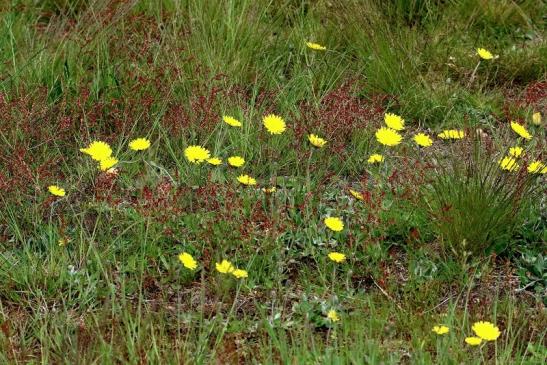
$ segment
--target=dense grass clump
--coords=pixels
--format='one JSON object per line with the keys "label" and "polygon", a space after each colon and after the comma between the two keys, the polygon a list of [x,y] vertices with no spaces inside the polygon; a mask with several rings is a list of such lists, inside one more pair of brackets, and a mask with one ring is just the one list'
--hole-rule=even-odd
{"label": "dense grass clump", "polygon": [[520,212],[525,201],[539,199],[537,192],[538,187],[536,177],[525,172],[511,174],[498,166],[503,157],[491,152],[478,135],[464,151],[454,151],[448,164],[442,164],[431,185],[432,193],[428,198],[432,202],[430,208],[439,234],[448,251],[465,260],[470,257],[479,257],[493,253],[499,254],[510,245],[512,235],[517,227],[522,224]]}

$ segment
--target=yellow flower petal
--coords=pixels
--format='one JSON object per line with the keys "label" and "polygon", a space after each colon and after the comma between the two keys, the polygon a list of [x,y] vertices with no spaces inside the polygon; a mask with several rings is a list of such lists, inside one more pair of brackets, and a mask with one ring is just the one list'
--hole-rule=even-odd
{"label": "yellow flower petal", "polygon": [[472,329],[478,337],[483,340],[490,341],[495,341],[499,337],[501,333],[498,327],[491,323],[486,321],[480,321],[473,324]]}
{"label": "yellow flower petal", "polygon": [[272,114],[270,114],[263,117],[263,124],[270,134],[279,134],[283,133],[286,129],[286,125],[285,122],[282,117]]}
{"label": "yellow flower petal", "polygon": [[311,49],[313,50],[317,50],[322,51],[326,50],[326,47],[319,44],[310,42],[306,42],[306,46]]}
{"label": "yellow flower petal", "polygon": [[370,164],[380,163],[384,161],[384,157],[382,155],[378,154],[373,154],[368,158],[367,162]]}
{"label": "yellow flower petal", "polygon": [[197,263],[193,257],[188,253],[186,252],[182,252],[178,257],[183,266],[193,271],[197,268]]}
{"label": "yellow flower petal", "polygon": [[466,343],[471,346],[476,346],[481,344],[482,343],[482,339],[478,337],[466,337],[465,340]]}
{"label": "yellow flower petal", "polygon": [[432,331],[437,334],[439,335],[443,335],[449,333],[449,327],[442,325],[437,325],[433,327]]}
{"label": "yellow flower petal", "polygon": [[244,165],[245,163],[245,159],[239,156],[233,156],[228,158],[228,164],[231,166],[236,167],[240,167]]}
{"label": "yellow flower petal", "polygon": [[65,189],[62,188],[56,185],[50,185],[49,187],[48,185],[48,190],[51,194],[55,196],[62,197],[66,195]]}
{"label": "yellow flower petal", "polygon": [[450,130],[445,130],[439,134],[437,135],[442,139],[460,139],[464,138],[465,134],[466,133],[462,130],[458,130],[452,129]]}
{"label": "yellow flower petal", "polygon": [[510,124],[512,129],[515,133],[516,133],[521,137],[527,140],[530,140],[532,137],[532,135],[527,131],[525,127],[520,124],[513,121],[512,120]]}
{"label": "yellow flower petal", "polygon": [[503,170],[510,171],[516,171],[519,167],[519,166],[515,158],[508,156],[505,157],[499,161],[500,168]]}
{"label": "yellow flower petal", "polygon": [[237,179],[241,184],[251,186],[256,185],[256,179],[255,179],[248,175],[239,175]]}
{"label": "yellow flower petal", "polygon": [[509,150],[509,155],[515,157],[519,157],[521,156],[523,152],[523,148],[519,146],[514,146],[516,147],[511,147]]}
{"label": "yellow flower petal", "polygon": [[344,223],[343,222],[340,218],[336,217],[328,217],[324,219],[324,223],[327,227],[333,231],[338,232],[342,231],[344,227]]}
{"label": "yellow flower petal", "polygon": [[223,116],[222,118],[225,123],[231,126],[236,127],[242,127],[242,123],[238,120],[233,117],[229,116]]}
{"label": "yellow flower petal", "polygon": [[404,129],[404,119],[401,117],[395,114],[391,113],[386,113],[384,116],[384,121],[387,126],[388,127],[394,130],[399,131]]}
{"label": "yellow flower petal", "polygon": [[145,150],[149,148],[151,144],[149,140],[145,138],[139,138],[132,140],[129,144],[129,148],[132,150],[136,151],[140,151]]}
{"label": "yellow flower petal", "polygon": [[413,138],[416,144],[421,147],[430,147],[433,143],[432,139],[427,135],[423,133],[418,133]]}
{"label": "yellow flower petal", "polygon": [[346,255],[342,253],[336,252],[331,252],[328,254],[328,258],[332,261],[336,262],[337,263],[341,263],[345,261],[346,259]]}
{"label": "yellow flower petal", "polygon": [[245,270],[239,269],[235,269],[232,273],[235,277],[239,279],[246,278],[248,277],[248,272]]}
{"label": "yellow flower petal", "polygon": [[539,112],[535,112],[537,113],[533,113],[532,118],[532,120],[533,124],[538,125],[542,124],[541,123],[541,113]]}
{"label": "yellow flower petal", "polygon": [[479,57],[485,60],[490,60],[494,58],[493,54],[489,51],[483,48],[478,48],[477,51],[477,55],[478,53]]}
{"label": "yellow flower petal", "polygon": [[209,164],[216,166],[222,164],[222,160],[220,158],[216,157],[213,157],[206,160]]}
{"label": "yellow flower petal", "polygon": [[363,202],[364,198],[363,195],[359,192],[355,191],[351,189],[349,190],[351,194],[354,198],[355,198],[359,200],[362,200]]}
{"label": "yellow flower petal", "polygon": [[110,156],[112,157],[109,157],[100,161],[99,163],[99,167],[101,171],[106,171],[113,167],[114,166],[119,162],[117,158]]}
{"label": "yellow flower petal", "polygon": [[224,259],[221,263],[216,263],[216,269],[218,272],[226,274],[231,273],[235,270],[235,267],[228,261]]}
{"label": "yellow flower petal", "polygon": [[210,154],[209,150],[208,150],[203,147],[195,145],[190,145],[192,146],[187,147],[184,152],[186,158],[189,162],[198,164],[203,162],[209,159],[210,158]]}
{"label": "yellow flower petal", "polygon": [[530,173],[536,173],[545,174],[547,171],[547,166],[544,165],[541,161],[537,160],[532,162],[528,165],[527,170]]}
{"label": "yellow flower petal", "polygon": [[379,129],[378,129],[375,134],[377,141],[382,144],[388,146],[395,146],[401,143],[402,141],[402,137],[397,131],[390,128],[387,128],[383,127]]}
{"label": "yellow flower petal", "polygon": [[107,143],[100,141],[94,141],[86,148],[80,149],[80,151],[91,156],[92,160],[101,161],[110,157],[112,153],[112,149]]}
{"label": "yellow flower petal", "polygon": [[314,146],[320,148],[324,146],[327,142],[326,140],[314,134],[310,134],[308,137],[309,142]]}
{"label": "yellow flower petal", "polygon": [[337,313],[334,309],[332,309],[328,311],[327,316],[328,319],[333,322],[337,322],[341,319],[340,318]]}

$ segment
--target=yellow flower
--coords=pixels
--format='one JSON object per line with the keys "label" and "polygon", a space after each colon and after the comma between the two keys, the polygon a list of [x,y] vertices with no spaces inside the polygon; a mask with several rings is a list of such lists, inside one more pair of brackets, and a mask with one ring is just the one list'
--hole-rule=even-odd
{"label": "yellow flower", "polygon": [[64,238],[60,238],[58,241],[58,246],[62,247],[67,245],[69,241],[68,239]]}
{"label": "yellow flower", "polygon": [[478,337],[467,337],[466,336],[465,341],[468,345],[475,346],[480,345],[482,341],[482,339]]}
{"label": "yellow flower", "polygon": [[216,263],[216,270],[221,273],[227,274],[228,273],[233,273],[235,269],[235,267],[228,261],[224,259],[221,263]]}
{"label": "yellow flower", "polygon": [[197,267],[197,263],[193,257],[188,253],[186,252],[180,253],[178,257],[183,266],[191,270],[195,270]]}
{"label": "yellow flower", "polygon": [[514,146],[516,147],[511,147],[509,150],[509,155],[515,157],[519,157],[521,156],[523,152],[523,148],[518,146]]}
{"label": "yellow flower", "polygon": [[344,227],[344,223],[343,222],[340,218],[336,217],[328,217],[324,219],[324,223],[327,227],[333,231],[338,232],[342,231]]}
{"label": "yellow flower", "polygon": [[233,117],[229,116],[223,116],[223,121],[227,124],[234,127],[241,127],[242,125],[242,123],[238,120]]}
{"label": "yellow flower", "polygon": [[433,327],[432,331],[437,334],[439,335],[443,335],[449,333],[449,327],[442,325],[437,325]]}
{"label": "yellow flower", "polygon": [[48,185],[48,190],[51,194],[55,196],[62,197],[66,195],[66,193],[64,189],[56,185],[50,185],[49,187]]}
{"label": "yellow flower", "polygon": [[333,322],[336,322],[340,320],[340,318],[337,313],[334,309],[332,309],[328,311],[327,316],[328,319]]}
{"label": "yellow flower", "polygon": [[107,143],[100,141],[94,141],[86,148],[81,148],[80,151],[91,156],[91,158],[97,161],[101,161],[105,159],[110,157],[112,153],[112,149]]}
{"label": "yellow flower", "polygon": [[272,114],[270,114],[263,117],[263,124],[270,134],[280,134],[284,132],[286,128],[286,125],[282,117]]}
{"label": "yellow flower", "polygon": [[231,166],[236,167],[240,167],[244,165],[245,163],[245,159],[239,156],[233,156],[228,158],[228,164]]}
{"label": "yellow flower", "polygon": [[445,130],[439,134],[438,135],[440,138],[445,139],[460,139],[464,138],[465,134],[463,130],[457,130],[453,129],[451,130]]}
{"label": "yellow flower", "polygon": [[331,252],[328,254],[328,258],[332,261],[336,262],[337,263],[341,263],[345,261],[346,259],[346,255],[342,253],[336,252]]}
{"label": "yellow flower", "polygon": [[537,113],[533,113],[532,118],[532,120],[533,124],[538,125],[542,124],[541,123],[541,113],[539,112],[535,112]]}
{"label": "yellow flower", "polygon": [[373,154],[368,158],[367,162],[370,164],[379,163],[384,161],[384,157],[382,155],[378,154]]}
{"label": "yellow flower", "polygon": [[384,117],[384,121],[387,126],[392,129],[395,130],[399,131],[404,129],[404,119],[401,117],[395,114],[391,113],[385,113]]}
{"label": "yellow flower", "polygon": [[326,50],[326,47],[319,44],[310,42],[306,42],[307,47],[311,49],[316,50],[322,51]]}
{"label": "yellow flower", "polygon": [[194,145],[190,145],[192,146],[187,147],[184,152],[185,156],[191,163],[195,163],[198,164],[207,160],[210,158],[210,151],[200,146]]}
{"label": "yellow flower", "polygon": [[216,157],[213,157],[206,160],[209,164],[216,166],[222,164],[222,160],[220,158]]}
{"label": "yellow flower", "polygon": [[99,162],[99,167],[101,171],[106,171],[113,167],[114,166],[120,161],[114,157],[109,157],[100,161]]}
{"label": "yellow flower", "polygon": [[248,272],[245,270],[239,269],[235,269],[232,273],[235,277],[239,279],[243,278],[247,278],[248,276]]}
{"label": "yellow flower", "polygon": [[379,129],[378,129],[375,134],[377,141],[384,145],[389,146],[395,146],[401,143],[402,139],[402,136],[396,131],[392,129],[383,127]]}
{"label": "yellow flower", "polygon": [[326,140],[314,134],[310,134],[308,137],[309,142],[314,146],[320,148],[324,146],[327,142]]}
{"label": "yellow flower", "polygon": [[483,48],[478,48],[477,51],[477,53],[481,59],[487,60],[491,60],[493,58],[493,54],[489,51]]}
{"label": "yellow flower", "polygon": [[501,168],[501,169],[509,171],[515,171],[520,167],[517,163],[515,158],[508,156],[507,156],[498,162]]}
{"label": "yellow flower", "polygon": [[140,151],[145,150],[149,148],[151,144],[149,140],[145,138],[139,138],[132,140],[129,144],[129,148],[135,151]]}
{"label": "yellow flower", "polygon": [[500,331],[498,327],[489,322],[484,321],[480,321],[473,324],[472,329],[478,337],[483,340],[490,341],[494,341],[501,335]]}
{"label": "yellow flower", "polygon": [[255,185],[256,185],[256,179],[255,179],[248,175],[239,175],[237,179],[241,184],[250,186]]}
{"label": "yellow flower", "polygon": [[267,188],[262,188],[263,192],[270,194],[270,193],[274,193],[276,191],[276,187],[274,185],[273,187]]}
{"label": "yellow flower", "polygon": [[541,161],[537,160],[532,162],[528,165],[527,169],[529,173],[538,173],[545,174],[547,171],[547,166],[544,165]]}
{"label": "yellow flower", "polygon": [[413,138],[416,144],[421,147],[427,147],[431,146],[433,142],[431,138],[427,135],[423,133],[418,133]]}
{"label": "yellow flower", "polygon": [[354,198],[355,198],[359,200],[364,200],[364,198],[362,194],[358,192],[351,189],[349,190],[351,194]]}
{"label": "yellow flower", "polygon": [[515,133],[516,133],[521,137],[525,139],[530,140],[532,137],[532,135],[527,131],[525,127],[520,124],[513,121],[512,120],[510,124],[512,129]]}

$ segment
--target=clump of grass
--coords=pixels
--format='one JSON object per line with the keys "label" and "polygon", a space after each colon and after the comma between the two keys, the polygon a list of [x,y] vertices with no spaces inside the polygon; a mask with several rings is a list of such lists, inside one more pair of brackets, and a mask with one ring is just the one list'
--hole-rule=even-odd
{"label": "clump of grass", "polygon": [[532,198],[537,191],[537,186],[534,182],[534,177],[524,171],[510,172],[501,169],[498,163],[499,158],[484,142],[480,136],[476,136],[458,153],[454,148],[445,160],[437,160],[438,165],[434,172],[433,180],[425,196],[433,221],[446,253],[451,253],[464,260],[479,258],[494,252],[499,253],[505,249],[512,232],[519,223],[517,218],[524,198]]}

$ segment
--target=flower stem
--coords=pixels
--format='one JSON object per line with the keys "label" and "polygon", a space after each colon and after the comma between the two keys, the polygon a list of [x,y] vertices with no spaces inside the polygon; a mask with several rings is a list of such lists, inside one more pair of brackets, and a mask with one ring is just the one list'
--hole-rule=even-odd
{"label": "flower stem", "polygon": [[467,85],[467,87],[470,87],[474,80],[476,75],[476,73],[481,62],[480,60],[479,60],[472,73],[469,81]]}

